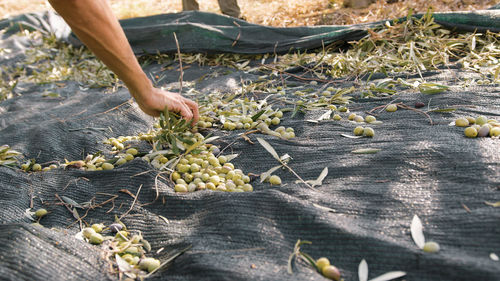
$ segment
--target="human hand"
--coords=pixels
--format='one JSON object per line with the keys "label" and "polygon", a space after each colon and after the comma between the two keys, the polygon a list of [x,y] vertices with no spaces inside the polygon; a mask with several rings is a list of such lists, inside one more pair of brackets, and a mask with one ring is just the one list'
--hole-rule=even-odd
{"label": "human hand", "polygon": [[156,117],[159,116],[166,106],[169,111],[180,113],[183,118],[187,120],[191,120],[193,124],[197,122],[199,118],[198,103],[184,97],[177,93],[167,91],[156,88],[152,88],[148,93],[140,95],[134,95],[135,99],[142,111],[149,115]]}

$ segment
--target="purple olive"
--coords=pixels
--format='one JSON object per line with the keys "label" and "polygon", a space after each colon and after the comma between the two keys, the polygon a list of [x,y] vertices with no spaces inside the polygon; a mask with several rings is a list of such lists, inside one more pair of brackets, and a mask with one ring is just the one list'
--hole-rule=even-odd
{"label": "purple olive", "polygon": [[114,223],[109,226],[110,232],[111,230],[114,234],[115,233],[119,231],[122,230],[123,226],[121,224],[117,223]]}

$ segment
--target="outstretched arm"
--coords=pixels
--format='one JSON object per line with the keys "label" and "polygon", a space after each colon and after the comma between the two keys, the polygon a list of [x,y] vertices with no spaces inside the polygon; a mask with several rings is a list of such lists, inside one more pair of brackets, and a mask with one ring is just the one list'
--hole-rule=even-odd
{"label": "outstretched arm", "polygon": [[53,7],[65,20],[82,42],[124,82],[141,109],[147,114],[157,116],[167,106],[170,111],[180,112],[185,119],[198,121],[198,106],[195,102],[185,98],[176,93],[161,90],[154,87],[151,82],[143,71],[135,57],[123,31],[106,0],[48,0]]}

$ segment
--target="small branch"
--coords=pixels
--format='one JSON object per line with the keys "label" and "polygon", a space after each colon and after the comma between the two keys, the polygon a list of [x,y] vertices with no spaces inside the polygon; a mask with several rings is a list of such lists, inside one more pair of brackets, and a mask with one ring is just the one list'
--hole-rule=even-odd
{"label": "small branch", "polygon": [[175,32],[173,33],[177,49],[178,58],[179,58],[180,71],[179,84],[180,84],[179,88],[179,92],[180,96],[182,94],[183,82],[183,69],[182,60],[179,43]]}
{"label": "small branch", "polygon": [[290,73],[284,71],[268,65],[260,64],[262,67],[271,69],[272,70],[277,71],[281,73],[285,74],[300,80],[311,81],[316,81],[324,83],[333,83],[332,81],[323,79],[315,78],[309,78],[303,77]]}

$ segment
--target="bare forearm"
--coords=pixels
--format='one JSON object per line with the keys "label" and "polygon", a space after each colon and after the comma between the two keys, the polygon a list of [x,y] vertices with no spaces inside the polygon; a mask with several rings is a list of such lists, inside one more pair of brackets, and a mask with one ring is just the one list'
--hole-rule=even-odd
{"label": "bare forearm", "polygon": [[139,94],[146,91],[153,86],[139,65],[127,40],[123,31],[106,0],[48,0],[54,8],[65,20],[82,42],[116,74],[127,86],[133,96],[137,99]]}
{"label": "bare forearm", "polygon": [[166,107],[170,110],[181,113],[184,118],[196,122],[199,117],[198,106],[195,102],[185,98],[178,94],[159,89],[153,87],[151,82],[143,71],[136,59],[124,33],[118,21],[113,14],[107,0],[49,0],[54,9],[62,16],[82,42],[116,74],[126,85],[139,106],[145,113],[157,117]]}

